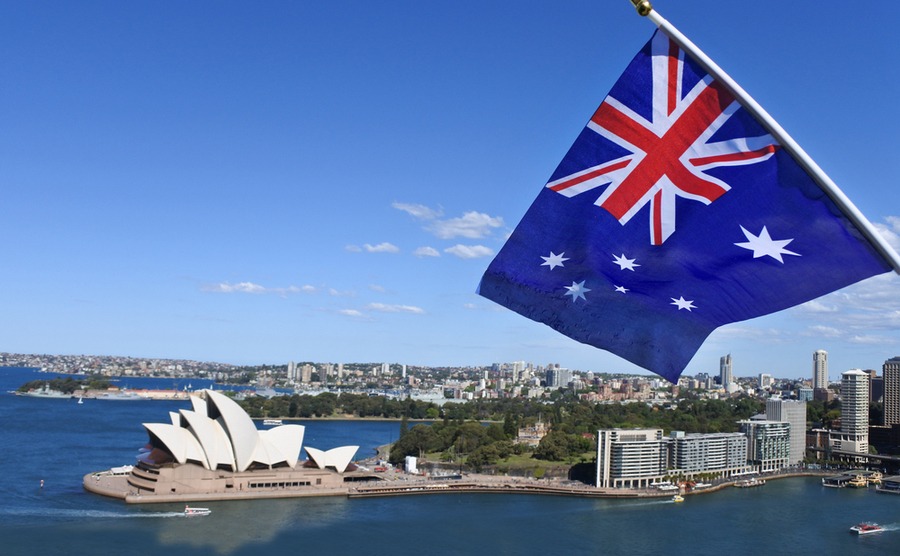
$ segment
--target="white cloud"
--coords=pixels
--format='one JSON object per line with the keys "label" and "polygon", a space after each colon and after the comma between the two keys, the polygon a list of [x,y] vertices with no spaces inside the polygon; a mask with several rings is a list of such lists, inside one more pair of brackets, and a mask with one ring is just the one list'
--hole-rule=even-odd
{"label": "white cloud", "polygon": [[357,317],[364,317],[363,313],[357,310],[353,309],[343,309],[338,311],[338,313],[347,316],[359,318]]}
{"label": "white cloud", "polygon": [[896,216],[889,216],[885,218],[887,224],[873,223],[873,225],[879,233],[886,241],[890,245],[897,251],[900,252],[900,217]]}
{"label": "white cloud", "polygon": [[393,244],[386,242],[384,242],[376,245],[364,244],[363,248],[370,253],[395,253],[399,252],[399,248]]}
{"label": "white cloud", "polygon": [[432,209],[426,206],[418,204],[412,204],[395,202],[391,204],[393,208],[406,212],[416,218],[426,220],[433,220],[442,216],[442,211],[439,209]]}
{"label": "white cloud", "polygon": [[237,293],[260,294],[275,294],[284,297],[291,294],[297,294],[301,293],[312,294],[318,291],[316,287],[310,285],[281,287],[268,287],[250,282],[229,283],[223,282],[204,286],[200,289],[204,291],[218,293]]}
{"label": "white cloud", "polygon": [[416,249],[413,254],[418,257],[440,257],[440,252],[433,248],[428,246],[424,246]]}
{"label": "white cloud", "polygon": [[473,239],[483,238],[490,235],[492,229],[501,227],[503,223],[502,217],[492,217],[484,213],[471,211],[465,213],[462,217],[443,220],[435,220],[429,225],[428,229],[441,239],[450,239],[458,237],[463,237]]}
{"label": "white cloud", "polygon": [[842,336],[842,332],[838,328],[822,325],[815,325],[809,327],[805,335],[821,338],[839,338]]}
{"label": "white cloud", "polygon": [[415,314],[424,314],[425,312],[423,308],[407,305],[392,305],[380,303],[370,303],[367,307],[367,309],[375,311],[394,313],[401,312]]}
{"label": "white cloud", "polygon": [[478,258],[491,256],[495,253],[491,248],[481,245],[470,245],[470,246],[458,244],[444,250],[444,252],[454,255],[460,258],[467,259]]}
{"label": "white cloud", "polygon": [[351,290],[344,291],[340,291],[334,288],[329,288],[328,295],[335,297],[351,297],[355,296],[355,292]]}
{"label": "white cloud", "polygon": [[361,252],[362,248],[356,245],[347,245],[346,247],[345,245],[345,250],[349,252]]}
{"label": "white cloud", "polygon": [[221,283],[205,286],[201,289],[205,291],[220,293],[264,293],[267,289],[260,285],[249,282],[241,282],[235,284],[225,283]]}
{"label": "white cloud", "polygon": [[493,217],[487,214],[475,211],[466,212],[460,217],[441,220],[442,211],[438,209],[432,209],[423,205],[394,202],[392,207],[406,212],[414,217],[427,223],[425,229],[440,239],[450,239],[461,237],[476,239],[489,236],[493,229],[503,226],[503,217]]}
{"label": "white cloud", "polygon": [[387,291],[385,287],[377,284],[369,284],[369,289],[376,292],[383,293]]}

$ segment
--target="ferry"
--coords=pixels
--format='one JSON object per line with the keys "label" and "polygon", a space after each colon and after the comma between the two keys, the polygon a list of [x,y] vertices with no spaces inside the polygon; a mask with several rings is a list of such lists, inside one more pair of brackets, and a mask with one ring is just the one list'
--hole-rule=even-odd
{"label": "ferry", "polygon": [[262,422],[264,426],[279,426],[283,424],[283,423],[282,419],[266,419]]}
{"label": "ferry", "polygon": [[734,486],[738,488],[749,488],[761,486],[765,485],[766,481],[763,479],[754,478],[752,479],[746,479],[735,483]]}
{"label": "ferry", "polygon": [[850,528],[850,531],[856,534],[862,535],[881,532],[885,529],[876,523],[864,522],[859,524],[855,525]]}
{"label": "ferry", "polygon": [[860,475],[856,475],[855,477],[847,482],[847,487],[858,488],[865,488],[868,486],[868,482],[865,478]]}
{"label": "ferry", "polygon": [[207,508],[197,507],[191,507],[186,505],[184,512],[185,517],[206,516],[211,514],[211,510]]}
{"label": "ferry", "polygon": [[677,494],[672,498],[672,502],[677,503],[683,502],[684,501],[684,497],[679,494]]}

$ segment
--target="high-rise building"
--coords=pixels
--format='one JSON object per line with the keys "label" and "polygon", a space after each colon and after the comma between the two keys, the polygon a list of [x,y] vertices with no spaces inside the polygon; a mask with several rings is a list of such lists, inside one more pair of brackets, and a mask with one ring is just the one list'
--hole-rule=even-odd
{"label": "high-rise building", "polygon": [[813,389],[827,389],[829,379],[828,375],[827,352],[824,350],[816,350],[813,355]]}
{"label": "high-rise building", "polygon": [[766,420],[790,423],[790,444],[789,465],[794,465],[802,462],[805,456],[806,448],[806,441],[807,405],[805,401],[786,400],[779,398],[769,398],[766,403]]}
{"label": "high-rise building", "polygon": [[297,374],[296,365],[294,361],[290,361],[287,368],[287,380],[290,382],[297,382]]}
{"label": "high-rise building", "polygon": [[729,390],[729,386],[732,382],[732,359],[731,354],[729,354],[720,358],[720,385],[727,391]]}
{"label": "high-rise building", "polygon": [[747,435],[747,461],[753,466],[755,471],[761,472],[776,471],[789,465],[790,453],[790,423],[783,421],[776,421],[751,419],[738,422],[743,433]]}
{"label": "high-rise building", "polygon": [[831,449],[845,452],[868,453],[869,375],[858,369],[854,369],[843,373],[841,383],[841,428],[839,433],[831,433]]}
{"label": "high-rise building", "polygon": [[886,360],[883,366],[883,392],[884,426],[890,426],[896,424],[900,424],[900,356]]}

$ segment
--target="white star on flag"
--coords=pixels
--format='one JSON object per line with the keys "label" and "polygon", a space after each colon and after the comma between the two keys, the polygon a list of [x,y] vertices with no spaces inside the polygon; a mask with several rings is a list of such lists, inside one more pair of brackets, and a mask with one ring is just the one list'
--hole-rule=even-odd
{"label": "white star on flag", "polygon": [[635,263],[636,259],[629,259],[623,254],[620,256],[614,256],[614,263],[620,266],[620,270],[629,270],[634,271],[635,267],[642,266]]}
{"label": "white star on flag", "polygon": [[626,293],[630,290],[629,289],[624,287],[625,286],[615,286],[615,291],[622,293]]}
{"label": "white star on flag", "polygon": [[777,260],[783,264],[782,254],[798,256],[802,255],[783,248],[788,244],[793,241],[793,238],[784,240],[773,240],[767,230],[765,225],[758,236],[751,233],[742,226],[740,226],[742,231],[747,239],[747,242],[735,243],[735,245],[753,251],[753,258],[759,258],[765,256],[769,256]]}
{"label": "white star on flag", "polygon": [[565,258],[564,255],[566,253],[555,254],[551,251],[549,257],[541,257],[545,262],[540,265],[543,266],[549,266],[551,270],[557,266],[564,267],[563,262],[569,260],[569,258]]}
{"label": "white star on flag", "polygon": [[693,305],[693,300],[685,300],[681,295],[679,299],[672,298],[672,305],[676,305],[679,310],[685,309],[690,312],[693,308],[698,308]]}
{"label": "white star on flag", "polygon": [[571,295],[573,303],[579,298],[586,300],[584,293],[592,291],[589,289],[584,287],[585,280],[579,283],[573,282],[571,286],[565,286],[565,289],[569,291],[564,295]]}

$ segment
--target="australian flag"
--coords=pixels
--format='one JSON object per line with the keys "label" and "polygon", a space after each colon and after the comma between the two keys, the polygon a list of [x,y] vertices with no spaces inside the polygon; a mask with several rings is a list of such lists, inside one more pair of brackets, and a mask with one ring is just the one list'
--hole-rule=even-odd
{"label": "australian flag", "polygon": [[737,100],[667,36],[658,30],[624,72],[587,124],[481,280],[479,294],[581,342],[606,350],[675,382],[709,334],[719,326],[760,316],[794,306],[874,275],[890,271],[891,266],[798,163]]}

